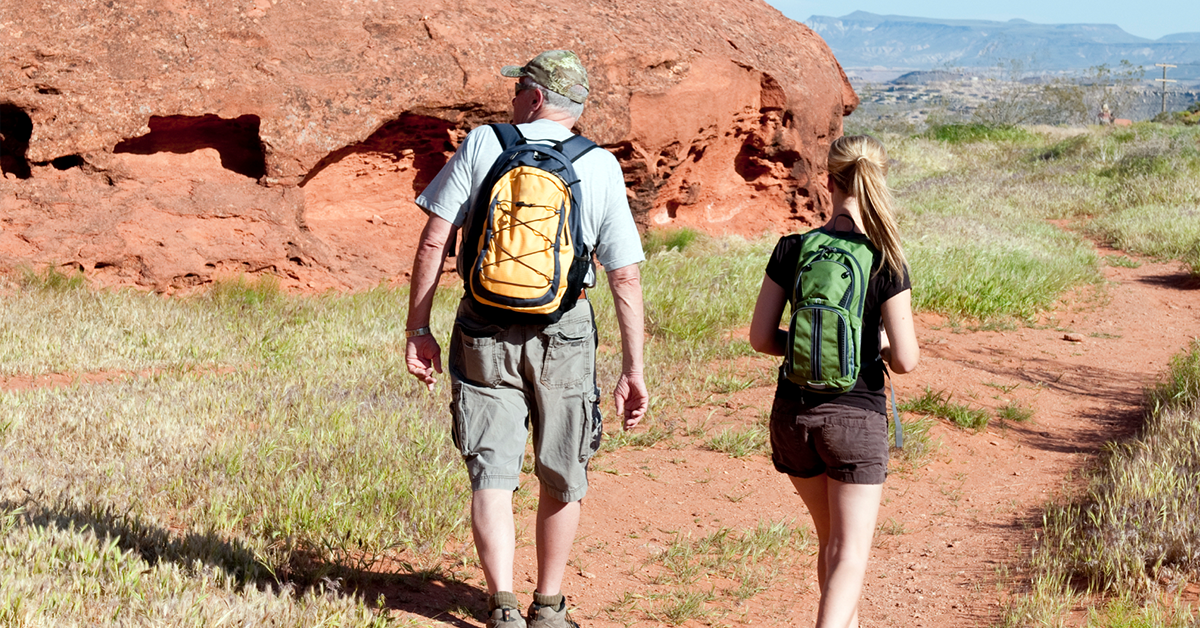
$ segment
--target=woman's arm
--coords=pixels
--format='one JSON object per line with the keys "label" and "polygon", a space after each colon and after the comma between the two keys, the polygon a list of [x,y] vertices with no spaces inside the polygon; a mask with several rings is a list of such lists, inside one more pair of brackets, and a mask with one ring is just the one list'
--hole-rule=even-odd
{"label": "woman's arm", "polygon": [[881,340],[881,355],[894,373],[907,373],[915,369],[919,361],[919,350],[911,308],[911,290],[905,290],[888,299],[881,305],[881,316],[884,328],[884,336]]}
{"label": "woman's arm", "polygon": [[753,314],[749,335],[751,346],[757,351],[771,355],[782,356],[786,350],[787,332],[779,327],[786,300],[784,289],[768,277],[764,276]]}

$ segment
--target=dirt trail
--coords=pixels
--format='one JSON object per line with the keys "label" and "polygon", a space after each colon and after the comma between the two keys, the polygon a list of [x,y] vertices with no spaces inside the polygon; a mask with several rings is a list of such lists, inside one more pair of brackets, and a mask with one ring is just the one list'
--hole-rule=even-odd
{"label": "dirt trail", "polygon": [[[990,625],[998,619],[1009,588],[1019,581],[1045,503],[1078,479],[1077,473],[1107,440],[1132,433],[1140,421],[1142,392],[1191,338],[1200,336],[1200,286],[1177,265],[1145,262],[1138,268],[1106,267],[1107,297],[1065,304],[1041,327],[1002,332],[956,332],[935,316],[918,317],[918,334],[924,352],[917,372],[895,378],[899,398],[921,395],[924,387],[952,393],[955,402],[992,410],[1013,401],[1034,410],[1031,421],[1009,424],[993,419],[986,431],[970,432],[939,422],[930,432],[936,448],[921,466],[909,469],[895,465],[887,484],[860,614],[863,625],[943,628]],[[743,530],[761,521],[793,518],[807,523],[807,513],[785,478],[775,473],[766,455],[737,459],[698,448],[701,441],[676,435],[673,448],[665,441],[643,451],[626,448],[597,458],[576,546],[564,585],[580,625],[598,628],[651,624],[635,612],[609,611],[620,597],[667,590],[647,584],[649,572],[640,566],[648,555],[665,547],[677,530],[698,539],[723,527]],[[707,622],[691,620],[683,625],[810,626],[816,615],[815,557],[804,557],[769,590]],[[382,591],[398,615],[434,625],[477,626],[479,621],[460,611],[484,606],[482,572],[467,566],[457,572],[462,583],[412,583]],[[762,387],[716,398],[717,405],[693,409],[686,420],[694,426],[708,418],[710,427],[753,423],[769,410],[773,389]],[[533,509],[519,512],[516,589],[524,601],[534,588]],[[771,360],[755,359],[747,368],[771,369]],[[730,583],[712,582],[718,591]]]}

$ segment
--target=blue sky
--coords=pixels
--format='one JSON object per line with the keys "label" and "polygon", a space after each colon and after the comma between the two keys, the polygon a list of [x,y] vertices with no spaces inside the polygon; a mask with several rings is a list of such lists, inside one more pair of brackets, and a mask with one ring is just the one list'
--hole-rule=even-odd
{"label": "blue sky", "polygon": [[1155,0],[1151,2],[1119,2],[1115,0],[1009,0],[974,3],[961,0],[949,1],[933,0],[851,0],[844,2],[817,2],[809,0],[765,0],[793,20],[802,21],[813,15],[841,16],[860,10],[878,14],[948,19],[971,19],[1005,21],[1016,18],[1044,24],[1080,23],[1099,24],[1115,24],[1132,35],[1153,39],[1169,34],[1185,32],[1200,32],[1200,0]]}

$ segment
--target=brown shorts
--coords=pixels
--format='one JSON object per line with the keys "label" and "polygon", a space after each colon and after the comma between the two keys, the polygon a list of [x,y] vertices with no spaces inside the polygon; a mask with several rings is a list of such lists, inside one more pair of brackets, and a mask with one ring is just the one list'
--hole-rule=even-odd
{"label": "brown shorts", "polygon": [[770,434],[774,467],[782,473],[803,478],[815,477],[823,473],[840,482],[855,484],[883,484],[887,474],[888,448],[888,431],[887,418],[880,413],[851,406],[829,403],[816,406],[805,406],[793,401],[776,398],[770,419]]}

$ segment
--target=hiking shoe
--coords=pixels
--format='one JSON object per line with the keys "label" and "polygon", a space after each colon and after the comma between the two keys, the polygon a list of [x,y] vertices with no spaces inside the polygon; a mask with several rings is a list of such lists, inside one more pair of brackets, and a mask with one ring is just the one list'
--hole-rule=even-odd
{"label": "hiking shoe", "polygon": [[531,605],[528,612],[529,628],[580,628],[578,624],[571,619],[566,609],[565,598],[561,598],[557,605],[549,605],[541,604],[536,601]]}
{"label": "hiking shoe", "polygon": [[485,625],[486,628],[527,628],[527,624],[525,620],[518,609],[507,607],[498,607],[492,611]]}
{"label": "hiking shoe", "polygon": [[488,619],[484,628],[527,628],[527,625],[518,608],[519,603],[512,592],[499,592],[489,598],[489,606],[490,610]]}

